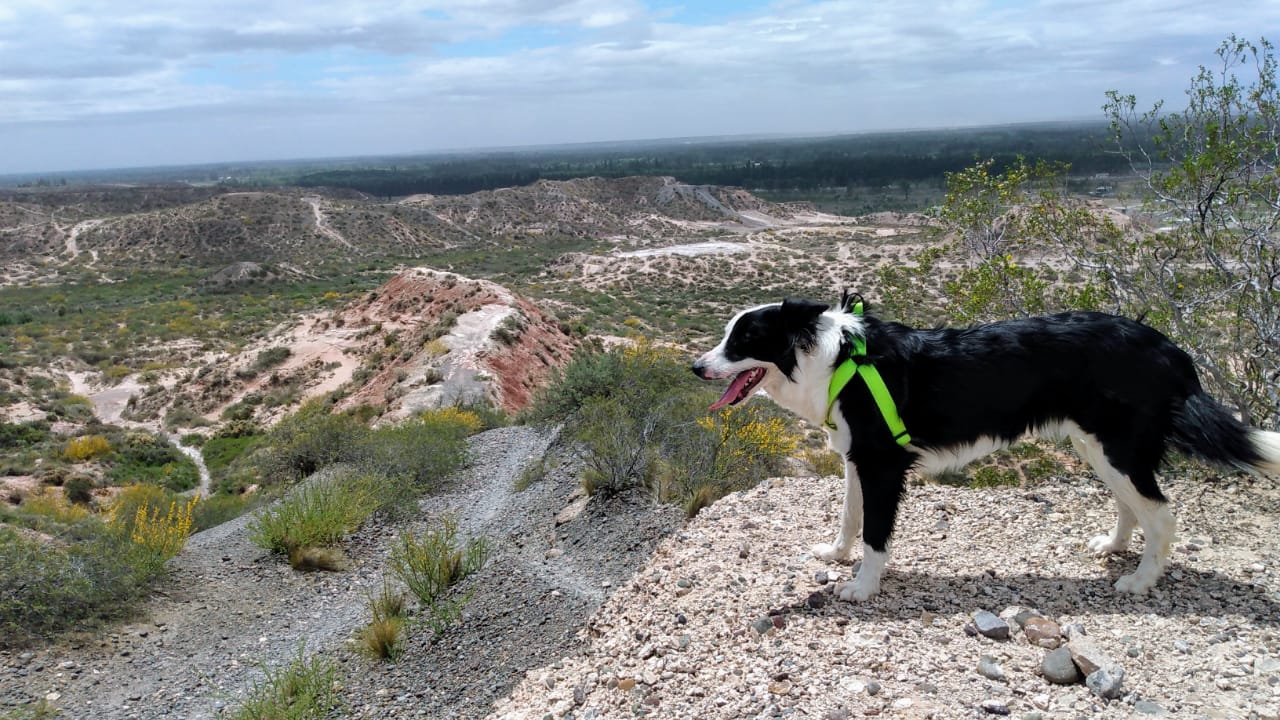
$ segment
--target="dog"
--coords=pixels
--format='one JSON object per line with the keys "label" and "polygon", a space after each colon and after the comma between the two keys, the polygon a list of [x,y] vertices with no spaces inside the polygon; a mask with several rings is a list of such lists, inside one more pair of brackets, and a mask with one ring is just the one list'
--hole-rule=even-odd
{"label": "dog", "polygon": [[[1155,328],[1117,315],[1078,311],[957,328],[917,329],[864,314],[858,297],[845,292],[837,306],[794,298],[743,310],[728,321],[722,341],[692,364],[694,373],[704,380],[733,379],[713,409],[741,403],[759,391],[808,422],[826,425],[830,447],[845,458],[845,491],[839,531],[833,543],[813,546],[814,555],[827,562],[848,560],[860,531],[864,542],[862,565],[855,578],[837,590],[842,601],[865,601],[878,593],[907,471],[914,467],[928,475],[956,469],[1029,435],[1070,439],[1077,452],[1114,494],[1119,516],[1111,533],[1088,540],[1088,548],[1100,555],[1126,550],[1136,524],[1142,528],[1146,544],[1137,569],[1114,583],[1118,591],[1144,595],[1157,583],[1165,568],[1174,536],[1175,522],[1156,480],[1156,470],[1170,448],[1216,464],[1262,473],[1280,473],[1280,434],[1248,427],[1203,390],[1191,357]],[[862,373],[828,395],[833,376],[850,355],[860,369],[871,367],[878,381]],[[878,401],[873,386],[878,382],[889,403]]]}

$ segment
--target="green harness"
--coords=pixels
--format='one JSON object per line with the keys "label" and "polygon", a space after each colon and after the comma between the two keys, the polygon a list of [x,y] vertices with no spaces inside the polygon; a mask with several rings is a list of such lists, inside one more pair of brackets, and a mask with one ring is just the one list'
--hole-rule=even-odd
{"label": "green harness", "polygon": [[[834,430],[837,426],[831,419],[831,413],[838,395],[855,376],[862,377],[896,442],[901,446],[905,446],[912,441],[899,414],[895,403],[877,368],[872,363],[860,364],[853,358],[866,358],[866,343],[864,337],[849,335],[847,336],[853,347],[852,352],[835,370],[829,384],[828,404],[824,426]],[[852,313],[862,316],[862,303],[858,302],[852,308]]]}

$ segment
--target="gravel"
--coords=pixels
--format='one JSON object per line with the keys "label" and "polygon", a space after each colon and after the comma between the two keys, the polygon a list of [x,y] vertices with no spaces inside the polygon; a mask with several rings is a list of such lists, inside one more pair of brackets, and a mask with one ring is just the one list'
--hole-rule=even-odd
{"label": "gravel", "polygon": [[[475,464],[442,495],[423,502],[417,525],[446,509],[458,513],[464,533],[484,532],[495,544],[493,561],[462,588],[473,595],[461,624],[435,639],[423,625],[413,628],[405,654],[389,665],[354,655],[345,642],[368,619],[364,595],[381,583],[387,549],[404,526],[371,524],[347,544],[353,567],[342,573],[297,574],[245,541],[242,521],[195,536],[142,619],[52,647],[0,654],[0,704],[46,697],[71,718],[214,718],[235,707],[263,670],[294,656],[301,642],[340,661],[347,717],[572,718],[921,717],[1117,718],[1151,714],[1175,718],[1279,718],[1280,707],[1280,490],[1272,479],[1166,480],[1180,528],[1169,572],[1149,597],[1117,595],[1110,584],[1137,564],[1141,538],[1132,553],[1097,560],[1086,551],[1083,540],[1111,527],[1115,505],[1093,481],[1076,477],[1026,490],[912,486],[903,504],[894,554],[878,597],[856,605],[831,594],[854,567],[817,561],[806,549],[836,531],[841,480],[785,477],[723,499],[689,522],[637,494],[581,501],[575,494],[577,466],[546,432],[509,427],[474,438]],[[1063,658],[1074,671],[1070,649],[1044,647],[1053,630],[1033,617],[1053,624],[1072,644],[1093,643],[1110,682],[1052,684],[1041,672],[1049,657]],[[511,487],[525,466],[551,446],[548,478],[517,494]],[[976,615],[985,610],[1006,623],[1010,639],[997,641],[976,632]],[[949,521],[945,535],[933,530],[942,515]]]}
{"label": "gravel", "polygon": [[[721,500],[659,545],[649,562],[611,596],[592,619],[577,650],[531,672],[488,716],[497,719],[668,717],[710,720],[750,717],[961,717],[1122,718],[1154,711],[1175,718],[1269,718],[1280,708],[1280,673],[1269,663],[1280,656],[1280,583],[1274,559],[1280,549],[1280,493],[1274,480],[1229,478],[1212,482],[1171,479],[1164,482],[1179,522],[1179,538],[1168,575],[1147,598],[1116,594],[1111,584],[1137,564],[1141,538],[1130,553],[1099,560],[1087,551],[1083,542],[1114,524],[1114,503],[1093,481],[1082,477],[1025,489],[972,489],[927,485],[910,488],[901,512],[894,554],[878,597],[862,604],[832,599],[830,574],[849,575],[849,566],[822,563],[806,549],[829,538],[838,523],[840,480],[784,477]],[[1122,679],[1113,659],[1105,699],[1084,685],[1066,647],[1054,651],[1038,643],[1054,630],[1037,621],[1034,642],[1015,626],[1003,642],[976,633],[976,614],[983,611],[1011,620],[1024,610],[1079,639],[1088,638],[1108,659],[1125,658]],[[1071,670],[1069,684],[1055,685],[1041,675],[1042,662],[1052,654]],[[934,530],[942,508],[950,525],[944,537]],[[975,668],[999,665],[1003,681]],[[807,600],[814,592],[830,596],[818,607]],[[693,589],[679,594],[679,578],[692,579]],[[785,693],[774,683],[785,673]],[[784,617],[783,627],[764,621]]]}

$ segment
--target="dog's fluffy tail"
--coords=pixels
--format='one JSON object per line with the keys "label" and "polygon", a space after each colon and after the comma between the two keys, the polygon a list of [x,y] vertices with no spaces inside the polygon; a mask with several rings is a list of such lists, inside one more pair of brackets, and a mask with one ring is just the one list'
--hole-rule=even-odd
{"label": "dog's fluffy tail", "polygon": [[1217,464],[1232,466],[1249,471],[1280,475],[1280,433],[1261,430],[1244,425],[1228,410],[1206,393],[1198,392],[1188,398],[1182,410],[1174,416],[1171,440],[1175,447],[1186,453]]}

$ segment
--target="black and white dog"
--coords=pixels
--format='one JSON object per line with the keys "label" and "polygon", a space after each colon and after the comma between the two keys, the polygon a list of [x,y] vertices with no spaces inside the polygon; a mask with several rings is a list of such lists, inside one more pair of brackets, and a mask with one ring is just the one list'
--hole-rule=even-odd
{"label": "black and white dog", "polygon": [[[1260,472],[1280,473],[1280,434],[1248,428],[1203,390],[1191,358],[1157,330],[1126,318],[1094,312],[1071,312],[956,329],[920,330],[856,313],[848,293],[834,310],[822,303],[790,299],[741,311],[727,323],[724,339],[692,366],[701,379],[734,378],[715,408],[744,401],[760,388],[777,403],[809,421],[821,424],[829,418],[828,443],[845,458],[845,495],[839,533],[833,543],[814,546],[813,554],[826,561],[848,559],[860,530],[864,536],[863,564],[855,579],[838,590],[843,600],[865,600],[878,592],[907,470],[915,466],[929,475],[961,467],[1028,434],[1067,438],[1114,494],[1119,512],[1114,530],[1087,543],[1098,555],[1125,550],[1136,523],[1144,531],[1145,547],[1138,569],[1115,582],[1117,590],[1143,595],[1158,581],[1166,564],[1175,529],[1174,520],[1156,480],[1156,469],[1170,447],[1214,463]],[[859,337],[866,347],[860,362],[875,365],[911,438],[897,443],[866,382],[855,376],[829,404],[828,387],[835,368],[857,348]]]}

